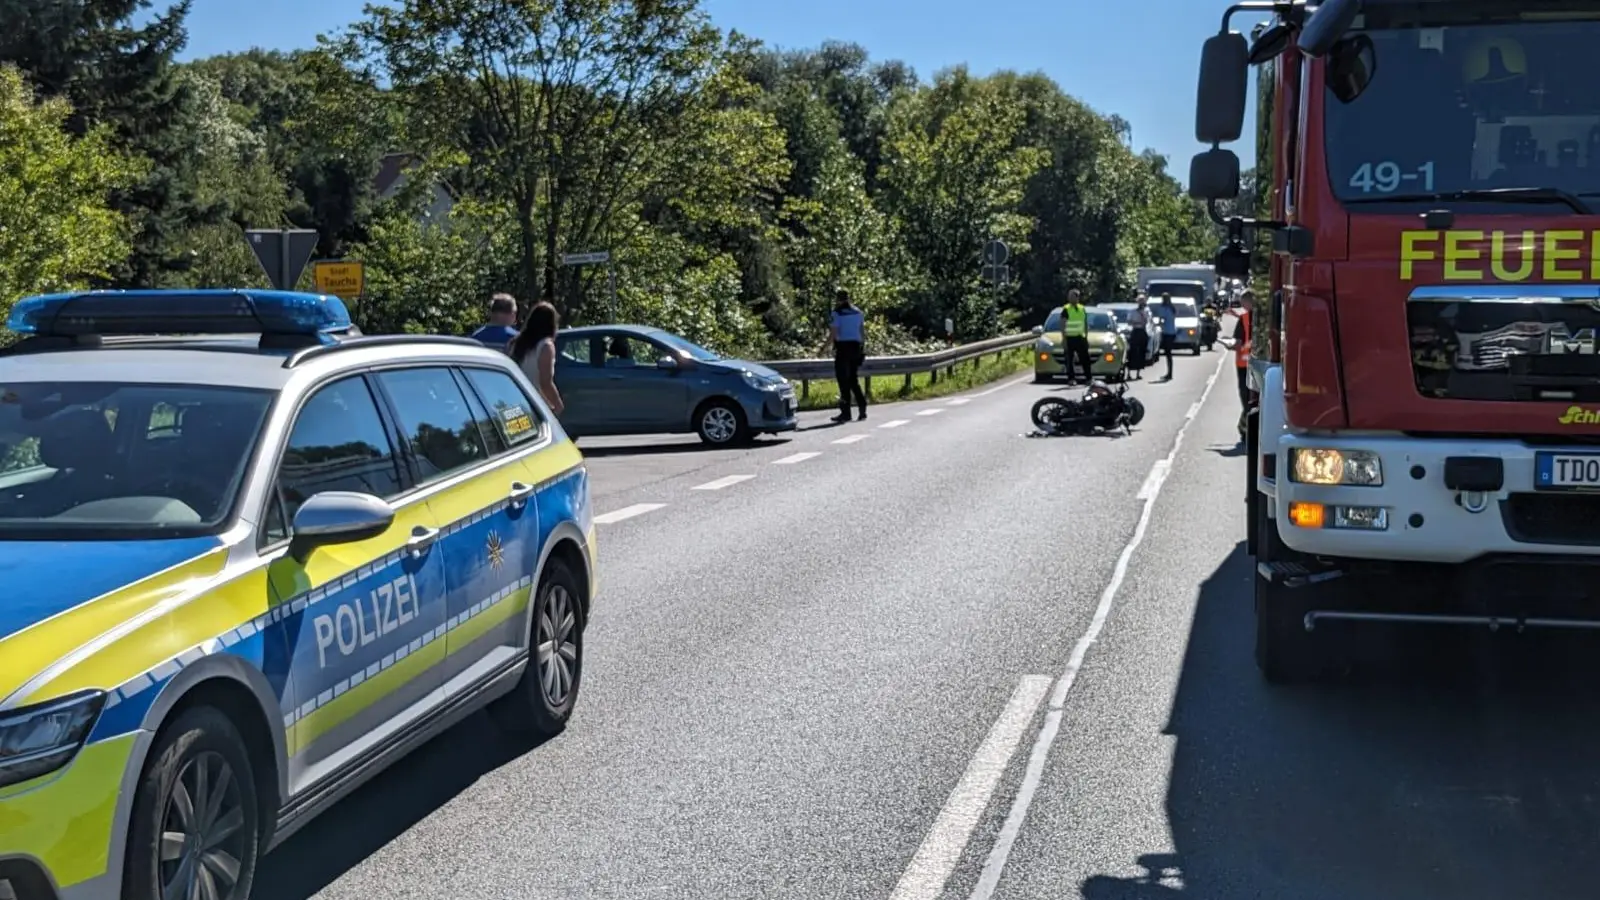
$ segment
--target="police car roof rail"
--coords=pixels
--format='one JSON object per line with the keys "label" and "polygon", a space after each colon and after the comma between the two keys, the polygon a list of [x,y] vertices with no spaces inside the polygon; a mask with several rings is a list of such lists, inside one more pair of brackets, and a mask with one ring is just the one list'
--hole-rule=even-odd
{"label": "police car roof rail", "polygon": [[485,344],[472,338],[453,336],[417,334],[397,334],[350,337],[330,344],[319,344],[298,349],[284,361],[283,368],[289,369],[323,356],[345,350],[387,346],[446,345],[460,347],[484,348]]}

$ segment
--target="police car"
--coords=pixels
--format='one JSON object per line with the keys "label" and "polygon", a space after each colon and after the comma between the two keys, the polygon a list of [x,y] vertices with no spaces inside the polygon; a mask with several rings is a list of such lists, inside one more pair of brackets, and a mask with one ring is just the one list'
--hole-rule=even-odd
{"label": "police car", "polygon": [[360,335],[337,298],[283,291],[95,292],[30,298],[14,306],[7,326],[24,338],[0,354],[0,750],[0,898],[245,898],[261,854],[396,759],[481,706],[514,732],[546,737],[564,728],[579,691],[585,624],[595,589],[595,541],[587,473],[580,453],[510,360],[468,339]]}

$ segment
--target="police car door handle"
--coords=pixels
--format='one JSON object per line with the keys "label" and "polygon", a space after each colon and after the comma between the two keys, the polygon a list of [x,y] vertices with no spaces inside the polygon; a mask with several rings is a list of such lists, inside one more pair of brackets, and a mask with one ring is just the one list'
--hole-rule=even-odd
{"label": "police car door handle", "polygon": [[407,548],[416,555],[420,555],[431,547],[437,539],[440,533],[440,529],[421,526],[416,526],[406,543]]}
{"label": "police car door handle", "polygon": [[526,500],[535,490],[535,486],[518,481],[513,481],[510,488],[509,495],[510,502],[519,503]]}

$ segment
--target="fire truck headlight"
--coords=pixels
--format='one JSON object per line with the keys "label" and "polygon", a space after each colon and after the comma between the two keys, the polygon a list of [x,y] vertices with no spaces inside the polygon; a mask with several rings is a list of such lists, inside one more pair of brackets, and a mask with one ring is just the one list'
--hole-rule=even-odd
{"label": "fire truck headlight", "polygon": [[1300,483],[1318,485],[1381,486],[1383,482],[1381,462],[1378,455],[1369,451],[1322,448],[1295,448],[1291,471],[1293,480]]}

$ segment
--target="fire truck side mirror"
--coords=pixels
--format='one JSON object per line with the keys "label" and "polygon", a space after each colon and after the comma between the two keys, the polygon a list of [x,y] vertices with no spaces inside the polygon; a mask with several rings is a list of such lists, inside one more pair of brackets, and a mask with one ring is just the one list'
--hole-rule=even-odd
{"label": "fire truck side mirror", "polygon": [[1312,58],[1320,58],[1326,55],[1353,25],[1362,8],[1362,0],[1325,0],[1308,16],[1299,38],[1299,46],[1303,53]]}
{"label": "fire truck side mirror", "polygon": [[1227,32],[1210,37],[1203,46],[1196,104],[1195,137],[1201,143],[1215,145],[1236,141],[1241,137],[1245,115],[1249,70],[1248,58],[1249,48],[1245,36],[1236,32]]}
{"label": "fire truck side mirror", "polygon": [[1240,159],[1232,151],[1220,148],[1214,148],[1196,155],[1191,162],[1188,181],[1190,197],[1201,200],[1231,200],[1238,198],[1241,180]]}

